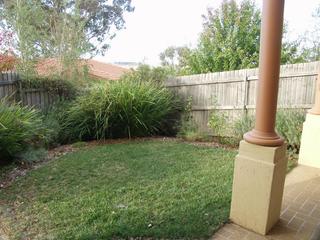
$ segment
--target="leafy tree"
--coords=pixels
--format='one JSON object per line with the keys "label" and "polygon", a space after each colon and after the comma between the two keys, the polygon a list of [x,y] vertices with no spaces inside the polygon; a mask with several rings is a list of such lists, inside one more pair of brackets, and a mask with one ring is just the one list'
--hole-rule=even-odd
{"label": "leafy tree", "polygon": [[[178,59],[179,63],[175,65],[179,70],[183,69],[182,73],[192,74],[223,71],[257,67],[259,62],[260,39],[261,25],[261,15],[260,11],[251,0],[244,0],[239,4],[234,0],[224,0],[218,9],[208,9],[207,15],[203,16],[204,21],[203,30],[199,39],[198,46],[194,49],[185,50],[183,55],[179,55]],[[286,42],[283,43],[282,63],[294,63],[302,60],[298,55],[298,44],[294,42]],[[163,53],[169,59],[173,55]],[[161,62],[165,65],[164,61]]]}
{"label": "leafy tree", "polygon": [[310,30],[305,33],[304,34],[302,38],[303,47],[302,54],[307,61],[319,61],[320,59],[320,40],[319,42],[320,36],[320,3],[319,5],[313,14],[314,23]]}
{"label": "leafy tree", "polygon": [[191,63],[195,65],[200,65],[195,67],[202,72],[230,70],[256,66],[258,61],[259,42],[260,28],[259,28],[261,20],[259,10],[257,10],[253,2],[249,1],[244,1],[238,6],[235,0],[229,1],[225,0],[219,9],[214,10],[208,9],[208,15],[204,17],[204,30],[201,35],[198,49],[192,59]]}
{"label": "leafy tree", "polygon": [[123,16],[124,12],[130,12],[135,9],[131,6],[131,0],[113,0],[110,4],[108,0],[29,0],[31,1],[19,0],[13,1],[9,0],[0,0],[1,21],[2,27],[10,28],[15,32],[18,42],[18,50],[23,63],[25,65],[40,57],[56,57],[64,63],[71,63],[82,55],[93,56],[99,53],[103,55],[108,47],[108,40],[112,39],[115,35],[115,31],[123,28],[125,22]]}
{"label": "leafy tree", "polygon": [[136,70],[133,70],[127,73],[122,76],[122,80],[138,81],[145,82],[153,82],[159,84],[163,84],[163,83],[169,76],[174,74],[174,73],[171,69],[164,67],[149,67],[151,66],[144,64],[140,64]]}
{"label": "leafy tree", "polygon": [[[297,63],[306,62],[306,58],[305,58],[304,54],[301,53],[301,48],[300,50],[301,41],[299,40],[295,40],[297,41],[284,41],[282,45],[281,60],[281,64],[293,64]],[[286,37],[286,32],[284,32],[284,40]]]}
{"label": "leafy tree", "polygon": [[176,74],[182,75],[188,73],[187,65],[188,63],[186,61],[190,55],[191,51],[190,48],[186,47],[187,46],[182,47],[178,47],[170,46],[161,53],[160,54],[161,65],[166,68],[170,69],[170,71]]}

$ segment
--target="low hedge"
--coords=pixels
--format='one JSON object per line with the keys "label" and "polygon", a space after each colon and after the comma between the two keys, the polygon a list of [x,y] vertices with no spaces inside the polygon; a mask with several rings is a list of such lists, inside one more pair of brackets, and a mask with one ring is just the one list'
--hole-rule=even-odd
{"label": "low hedge", "polygon": [[148,136],[156,134],[172,132],[178,120],[178,113],[182,108],[181,101],[177,98],[167,89],[163,86],[149,81],[122,80],[111,82],[103,86],[101,85],[92,89],[75,100],[67,111],[63,120],[63,130],[68,140],[83,140],[128,137],[135,137]]}

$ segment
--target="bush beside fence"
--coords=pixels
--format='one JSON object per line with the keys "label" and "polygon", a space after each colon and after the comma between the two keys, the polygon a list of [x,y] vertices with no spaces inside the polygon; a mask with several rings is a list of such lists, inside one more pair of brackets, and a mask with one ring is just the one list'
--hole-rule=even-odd
{"label": "bush beside fence", "polygon": [[60,100],[65,97],[63,91],[53,91],[40,84],[37,86],[29,86],[21,81],[18,74],[14,72],[2,72],[0,75],[0,100],[6,98],[10,99],[14,101],[21,102],[23,106],[31,106],[35,107],[39,109],[46,109],[51,106],[56,102]]}
{"label": "bush beside fence", "polygon": [[[256,95],[258,79],[258,68],[253,69],[247,69],[225,72],[212,73],[177,77],[166,80],[166,86],[184,99],[192,99],[191,105],[191,111],[194,121],[200,132],[214,134],[208,125],[212,112],[223,115],[227,120],[229,125],[236,121],[244,115],[253,115],[255,111]],[[320,62],[312,62],[314,63],[295,64],[285,65],[281,66],[278,100],[278,108],[285,109],[301,110],[305,111],[313,106],[316,82],[318,70],[320,66]],[[230,132],[226,131],[223,135],[230,136]]]}

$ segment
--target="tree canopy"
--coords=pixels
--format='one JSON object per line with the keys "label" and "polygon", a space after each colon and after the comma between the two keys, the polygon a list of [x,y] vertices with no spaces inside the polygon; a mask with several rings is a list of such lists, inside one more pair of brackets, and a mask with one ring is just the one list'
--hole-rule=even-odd
{"label": "tree canopy", "polygon": [[16,42],[16,47],[23,62],[29,62],[40,57],[56,57],[62,60],[78,58],[83,55],[93,56],[97,54],[104,54],[109,45],[109,40],[115,36],[115,32],[124,27],[125,22],[124,17],[124,13],[133,11],[134,9],[131,4],[131,0],[112,0],[114,1],[103,0],[19,0],[14,1],[8,0],[0,0],[1,21],[0,23],[3,28],[11,29],[15,34]]}
{"label": "tree canopy", "polygon": [[260,13],[251,1],[244,1],[239,5],[233,0],[229,1],[225,0],[219,8],[214,10],[208,9],[207,16],[204,16],[204,29],[201,34],[197,50],[192,53],[191,60],[192,67],[198,72],[210,72],[243,68],[256,66],[258,61],[260,26]]}
{"label": "tree canopy", "polygon": [[310,30],[305,33],[304,34],[301,38],[302,38],[303,49],[302,52],[303,57],[308,61],[319,61],[320,59],[320,8],[320,3],[315,11],[314,10],[313,17],[314,21],[313,26],[310,26]]}
{"label": "tree canopy", "polygon": [[[232,70],[257,67],[259,60],[261,21],[261,11],[256,7],[254,2],[250,0],[244,0],[239,4],[234,0],[224,0],[218,9],[208,9],[207,14],[203,16],[203,30],[200,35],[197,47],[193,49],[183,48],[177,48],[171,47],[165,50],[160,56],[160,60],[165,67],[168,63],[178,69],[178,74],[192,74],[212,72]],[[281,63],[294,63],[302,60],[298,54],[298,46],[296,42],[284,41],[283,45]]]}

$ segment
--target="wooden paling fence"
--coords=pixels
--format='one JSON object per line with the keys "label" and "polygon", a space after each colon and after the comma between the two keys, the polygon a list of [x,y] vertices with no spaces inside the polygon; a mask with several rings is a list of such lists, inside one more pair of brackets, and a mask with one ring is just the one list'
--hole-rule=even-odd
{"label": "wooden paling fence", "polygon": [[[184,99],[192,99],[192,113],[194,121],[202,132],[210,132],[208,125],[209,118],[212,111],[219,111],[226,115],[230,121],[240,117],[244,114],[253,114],[255,110],[256,96],[258,77],[258,69],[245,69],[233,71],[212,73],[177,77],[166,80],[166,86]],[[278,99],[278,108],[307,110],[312,107],[314,100],[317,74],[320,67],[320,62],[314,62],[310,63],[285,65],[281,66]],[[24,105],[34,106],[43,109],[47,108],[60,97],[44,89],[22,89],[18,74],[11,72],[0,73],[0,99],[6,97],[10,97],[16,101],[20,101]]]}
{"label": "wooden paling fence", "polygon": [[4,98],[5,97],[13,96],[16,94],[17,90],[16,84],[18,80],[18,75],[15,73],[11,72],[7,72],[5,73],[0,73],[0,99]]}
{"label": "wooden paling fence", "polygon": [[13,72],[2,72],[0,75],[0,99],[7,97],[10,100],[20,102],[24,105],[33,106],[37,108],[44,109],[48,108],[50,106],[59,99],[59,95],[53,94],[46,90],[41,88],[37,89],[26,89],[22,88],[21,82],[20,82],[18,73]]}
{"label": "wooden paling fence", "polygon": [[[194,121],[202,132],[209,132],[208,123],[210,115],[213,110],[223,112],[231,121],[245,114],[253,114],[255,110],[256,96],[258,77],[258,68],[253,69],[246,69],[233,71],[184,76],[168,79],[166,83],[166,86],[185,99],[191,99],[192,103],[192,113]],[[278,97],[278,108],[295,109],[305,110],[311,108],[314,102],[316,81],[318,70],[320,66],[320,62],[313,62],[311,63],[295,64],[285,65],[281,66],[280,79]]]}

